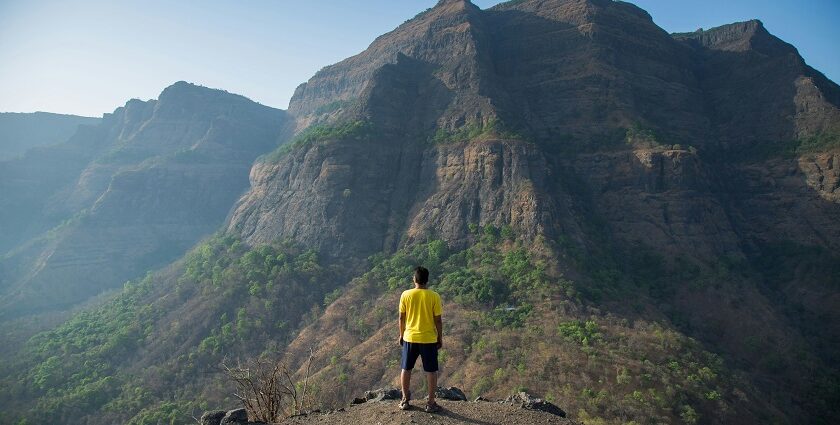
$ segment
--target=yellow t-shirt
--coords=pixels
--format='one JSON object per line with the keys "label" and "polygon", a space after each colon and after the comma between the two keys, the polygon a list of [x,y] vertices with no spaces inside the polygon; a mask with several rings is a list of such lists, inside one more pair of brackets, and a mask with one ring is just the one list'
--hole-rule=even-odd
{"label": "yellow t-shirt", "polygon": [[442,315],[441,299],[439,294],[431,290],[414,288],[403,292],[400,298],[399,311],[400,314],[405,313],[406,317],[406,324],[403,336],[404,341],[415,343],[434,343],[438,342],[436,326],[433,317]]}

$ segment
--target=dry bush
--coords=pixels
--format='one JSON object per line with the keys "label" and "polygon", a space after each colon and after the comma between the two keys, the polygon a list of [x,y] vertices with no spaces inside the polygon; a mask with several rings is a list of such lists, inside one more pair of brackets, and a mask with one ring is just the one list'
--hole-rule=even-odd
{"label": "dry bush", "polygon": [[295,415],[310,409],[314,402],[314,398],[310,390],[309,378],[313,354],[311,349],[305,373],[302,381],[294,381],[292,371],[282,361],[276,360],[261,359],[254,361],[252,365],[229,367],[223,362],[221,366],[228,377],[236,383],[237,389],[233,395],[241,401],[248,414],[249,421],[278,422],[289,416]]}

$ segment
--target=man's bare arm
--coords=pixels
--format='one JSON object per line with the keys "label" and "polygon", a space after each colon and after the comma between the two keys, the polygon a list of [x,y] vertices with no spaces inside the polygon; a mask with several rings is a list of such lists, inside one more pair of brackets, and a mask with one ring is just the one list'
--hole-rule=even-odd
{"label": "man's bare arm", "polygon": [[399,326],[399,335],[398,342],[401,346],[402,345],[405,328],[406,314],[404,313],[400,313],[398,322]]}
{"label": "man's bare arm", "polygon": [[437,335],[438,340],[437,341],[437,345],[438,349],[442,348],[443,344],[442,337],[442,317],[440,316],[435,316],[434,319]]}

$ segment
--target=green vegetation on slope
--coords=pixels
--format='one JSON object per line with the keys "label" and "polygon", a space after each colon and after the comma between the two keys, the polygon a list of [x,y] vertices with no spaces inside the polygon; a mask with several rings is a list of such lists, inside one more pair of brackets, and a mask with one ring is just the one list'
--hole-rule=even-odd
{"label": "green vegetation on slope", "polygon": [[681,150],[685,149],[692,153],[698,152],[694,147],[689,145],[683,146],[682,144],[666,142],[667,137],[664,137],[654,130],[635,122],[635,124],[626,129],[625,135],[624,139],[625,143],[636,148],[652,149],[657,148],[666,149]]}
{"label": "green vegetation on slope", "polygon": [[[130,424],[187,423],[195,412],[208,407],[208,402],[221,403],[220,397],[229,396],[217,374],[223,357],[246,358],[277,353],[312,306],[317,306],[333,280],[319,262],[315,252],[302,250],[290,244],[270,245],[248,248],[231,236],[217,236],[195,248],[181,264],[133,283],[127,283],[121,294],[103,307],[79,314],[58,328],[38,335],[30,340],[15,363],[16,373],[10,369],[0,391],[4,412],[25,417],[35,423],[55,422],[72,423],[89,414],[91,423],[126,423]],[[34,406],[24,403],[33,399],[39,400]]]}
{"label": "green vegetation on slope", "polygon": [[348,99],[346,100],[337,100],[320,106],[315,109],[314,114],[318,115],[331,113],[345,108],[355,103],[357,99]]}
{"label": "green vegetation on slope", "polygon": [[840,133],[829,131],[819,133],[808,137],[794,140],[762,142],[754,143],[731,153],[735,160],[755,162],[779,157],[784,158],[792,158],[801,155],[818,153],[840,149]]}
{"label": "green vegetation on slope", "polygon": [[508,310],[517,305],[525,305],[540,297],[549,287],[562,288],[568,293],[575,294],[571,283],[559,276],[550,284],[545,261],[536,259],[519,243],[515,241],[512,232],[507,226],[501,230],[493,226],[484,226],[470,247],[453,253],[442,240],[435,240],[400,250],[389,257],[375,256],[370,261],[375,265],[362,279],[373,280],[386,286],[389,291],[400,291],[405,289],[416,265],[421,264],[429,268],[435,288],[445,297],[462,305],[486,310],[490,316]]}
{"label": "green vegetation on slope", "polygon": [[350,139],[357,140],[369,140],[376,133],[372,123],[361,120],[331,125],[314,125],[307,128],[297,135],[290,141],[284,144],[271,153],[264,156],[259,160],[268,163],[276,162],[288,153],[306,146],[333,141]]}
{"label": "green vegetation on slope", "polygon": [[[375,256],[371,271],[356,280],[339,295],[333,293],[326,301],[351,308],[344,329],[347,333],[338,346],[367,346],[366,340],[378,340],[393,327],[393,308],[400,292],[411,287],[411,268],[420,263],[431,269],[431,287],[443,295],[445,314],[445,347],[441,355],[444,383],[467,389],[474,396],[503,397],[517,390],[528,390],[544,395],[586,423],[697,423],[714,418],[732,418],[746,410],[742,400],[752,390],[715,355],[665,322],[619,317],[590,308],[578,298],[580,286],[549,270],[547,259],[517,243],[492,226],[475,227],[475,241],[467,249],[452,251],[439,239],[408,247],[388,256]],[[383,360],[382,365],[359,364],[357,359],[336,350],[319,376],[321,388],[338,388],[338,398],[324,402],[346,403],[340,396],[362,389],[359,385],[381,385],[386,383],[361,381],[358,375],[391,376],[398,368],[398,351]]]}
{"label": "green vegetation on slope", "polygon": [[472,140],[493,138],[508,139],[525,140],[523,136],[509,129],[499,120],[494,118],[489,120],[480,122],[470,122],[465,125],[454,129],[438,128],[434,134],[430,136],[429,141],[434,144],[451,144],[464,142]]}
{"label": "green vegetation on slope", "polygon": [[[372,122],[361,120],[329,124],[318,124],[310,126],[298,134],[291,140],[270,153],[260,158],[260,162],[269,163],[276,162],[291,152],[307,146],[322,143],[327,143],[342,140],[369,141],[379,133]],[[434,144],[454,144],[478,139],[495,138],[525,140],[523,136],[510,130],[498,119],[491,119],[478,123],[472,122],[455,129],[438,128],[435,133],[428,138],[428,142]],[[327,109],[323,113],[329,112],[333,108],[337,109],[348,105],[346,101],[338,101],[322,106]]]}
{"label": "green vegetation on slope", "polygon": [[[346,347],[362,347],[365,341],[392,334],[395,303],[401,291],[410,287],[413,267],[421,263],[432,270],[432,287],[444,296],[446,345],[441,354],[445,383],[462,387],[475,396],[503,397],[516,390],[528,390],[547,397],[586,423],[697,423],[755,418],[756,391],[721,358],[675,328],[674,321],[661,316],[616,315],[591,307],[592,294],[612,302],[667,302],[675,293],[671,277],[683,282],[712,282],[715,269],[665,260],[663,256],[643,246],[586,267],[585,256],[570,256],[606,282],[566,280],[552,265],[557,255],[540,244],[524,247],[510,227],[470,225],[472,241],[466,249],[453,249],[440,239],[412,245],[393,253],[371,256],[369,270],[345,287],[336,287],[348,279],[319,265],[317,253],[286,244],[247,247],[231,236],[218,236],[195,248],[184,260],[166,271],[127,285],[122,294],[104,307],[80,314],[56,330],[32,338],[15,364],[3,366],[3,376],[11,377],[0,385],[1,408],[15,418],[73,424],[80,417],[95,423],[189,423],[191,416],[204,409],[235,405],[217,366],[224,358],[245,360],[282,353],[300,326],[323,319],[322,308],[329,307],[340,317],[329,334],[339,334],[338,349],[315,362],[318,372],[314,383],[325,406],[346,403],[349,397],[379,382],[361,381],[363,376],[392,376],[398,369],[398,352],[388,352],[379,365],[348,356]],[[837,383],[826,379],[818,398],[828,400]],[[730,273],[739,266],[725,266],[719,273]],[[611,281],[608,276],[628,274]]]}
{"label": "green vegetation on slope", "polygon": [[813,136],[799,140],[797,144],[796,151],[798,153],[813,153],[836,149],[840,149],[840,133],[836,132],[824,132]]}

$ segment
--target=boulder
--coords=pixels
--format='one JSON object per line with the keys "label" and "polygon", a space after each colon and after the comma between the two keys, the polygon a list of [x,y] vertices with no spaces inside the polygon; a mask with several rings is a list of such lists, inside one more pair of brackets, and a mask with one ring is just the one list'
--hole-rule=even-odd
{"label": "boulder", "polygon": [[520,392],[506,398],[505,401],[520,405],[521,407],[526,409],[543,411],[562,417],[566,417],[566,413],[557,406],[543,399],[535,397],[525,392]]}
{"label": "boulder", "polygon": [[467,401],[467,398],[463,391],[456,387],[442,388],[444,387],[438,387],[435,393],[437,398],[445,400],[460,401]]}
{"label": "boulder", "polygon": [[214,411],[208,411],[203,414],[200,419],[200,425],[220,425],[221,420],[224,418],[227,412],[223,410],[216,410]]}
{"label": "boulder", "polygon": [[238,408],[227,412],[220,422],[220,425],[244,425],[248,423],[248,417],[246,409],[242,408]]}
{"label": "boulder", "polygon": [[351,404],[355,405],[360,404],[367,402],[367,399],[362,397],[355,397],[351,403]]}
{"label": "boulder", "polygon": [[394,388],[384,388],[370,391],[366,391],[364,397],[366,401],[398,400],[402,399],[402,394],[401,390]]}

